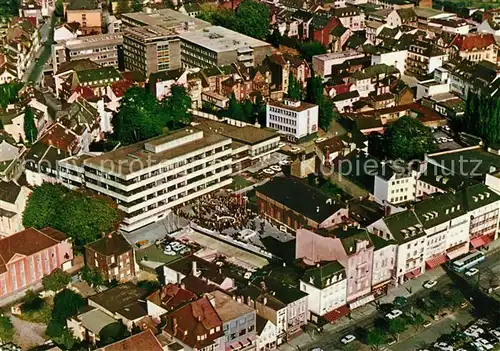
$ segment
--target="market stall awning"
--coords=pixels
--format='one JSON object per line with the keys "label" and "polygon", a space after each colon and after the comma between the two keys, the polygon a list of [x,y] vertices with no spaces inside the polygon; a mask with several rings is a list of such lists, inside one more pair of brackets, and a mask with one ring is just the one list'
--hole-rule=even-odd
{"label": "market stall awning", "polygon": [[471,239],[471,245],[475,248],[477,248],[482,247],[487,245],[491,242],[491,238],[487,235],[485,235]]}
{"label": "market stall awning", "polygon": [[436,256],[426,261],[426,264],[429,269],[432,269],[438,266],[439,266],[447,261],[447,257],[446,254],[442,254],[438,256]]}
{"label": "market stall awning", "polygon": [[348,306],[346,305],[345,305],[338,308],[328,312],[324,315],[323,316],[327,321],[331,323],[349,314],[350,310]]}

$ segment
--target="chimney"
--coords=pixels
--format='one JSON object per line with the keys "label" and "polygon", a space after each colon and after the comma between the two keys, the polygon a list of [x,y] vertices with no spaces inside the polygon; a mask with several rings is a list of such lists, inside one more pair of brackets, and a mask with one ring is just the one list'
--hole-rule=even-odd
{"label": "chimney", "polygon": [[180,284],[180,288],[185,290],[185,285],[186,284],[182,283]]}
{"label": "chimney", "polygon": [[176,335],[177,331],[178,324],[177,323],[177,319],[178,318],[174,317],[172,319],[172,325],[174,337]]}
{"label": "chimney", "polygon": [[266,305],[267,305],[267,297],[264,297],[263,300],[263,304]]}
{"label": "chimney", "polygon": [[385,214],[386,218],[388,216],[390,216],[391,212],[391,207],[389,206],[385,206]]}
{"label": "chimney", "polygon": [[193,260],[192,263],[192,275],[196,276],[197,278],[198,276],[197,264],[196,260]]}

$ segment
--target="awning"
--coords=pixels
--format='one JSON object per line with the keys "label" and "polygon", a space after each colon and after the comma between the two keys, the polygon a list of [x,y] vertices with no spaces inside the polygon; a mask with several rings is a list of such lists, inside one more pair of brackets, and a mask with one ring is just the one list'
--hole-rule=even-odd
{"label": "awning", "polygon": [[251,343],[252,343],[257,340],[257,336],[255,335],[250,335],[248,338],[248,339],[250,342]]}
{"label": "awning", "polygon": [[351,310],[357,308],[366,304],[374,300],[375,299],[374,295],[370,294],[371,295],[366,296],[355,301],[351,303],[349,303],[349,307]]}
{"label": "awning", "polygon": [[243,347],[245,347],[251,344],[251,341],[247,339],[245,340],[241,340],[240,343],[242,346]]}
{"label": "awning", "polygon": [[237,341],[230,344],[231,351],[232,350],[237,350],[241,348],[241,346],[239,342]]}
{"label": "awning", "polygon": [[470,241],[471,245],[475,248],[477,248],[488,245],[491,241],[491,239],[488,235],[484,235],[479,237],[474,238]]}
{"label": "awning", "polygon": [[328,312],[322,316],[327,320],[327,321],[331,323],[349,314],[350,310],[348,306],[346,305],[345,305],[338,308]]}
{"label": "awning", "polygon": [[462,255],[464,255],[463,254],[462,250],[453,250],[455,251],[447,252],[446,254],[449,260],[452,260]]}
{"label": "awning", "polygon": [[411,271],[406,273],[404,276],[407,280],[411,279],[420,275],[420,268],[417,268]]}
{"label": "awning", "polygon": [[438,256],[436,256],[426,261],[426,265],[431,269],[435,268],[435,267],[439,266],[447,261],[447,257],[446,254],[442,254]]}
{"label": "awning", "polygon": [[372,285],[372,290],[378,289],[387,285],[391,283],[391,278],[387,279],[389,280],[384,281],[373,286]]}

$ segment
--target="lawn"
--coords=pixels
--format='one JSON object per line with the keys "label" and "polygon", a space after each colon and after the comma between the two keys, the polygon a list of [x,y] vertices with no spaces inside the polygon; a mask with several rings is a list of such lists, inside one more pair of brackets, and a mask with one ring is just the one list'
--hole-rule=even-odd
{"label": "lawn", "polygon": [[248,180],[241,176],[238,175],[233,178],[233,182],[232,183],[229,187],[234,190],[238,190],[253,185],[254,183]]}
{"label": "lawn", "polygon": [[43,304],[41,308],[39,309],[28,311],[17,316],[19,318],[26,321],[36,323],[40,323],[47,324],[50,322],[52,310],[52,303],[49,299],[45,299]]}

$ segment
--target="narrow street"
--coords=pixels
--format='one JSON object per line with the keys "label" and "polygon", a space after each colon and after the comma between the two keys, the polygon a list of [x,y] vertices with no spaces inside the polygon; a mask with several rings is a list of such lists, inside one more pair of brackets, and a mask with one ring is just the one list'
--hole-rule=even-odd
{"label": "narrow street", "polygon": [[48,61],[50,59],[53,41],[54,28],[57,22],[57,17],[53,15],[53,17],[49,19],[46,19],[45,23],[41,26],[39,31],[40,35],[41,46],[35,55],[35,58],[31,64],[27,69],[23,77],[23,81],[38,82],[43,73],[43,68]]}

